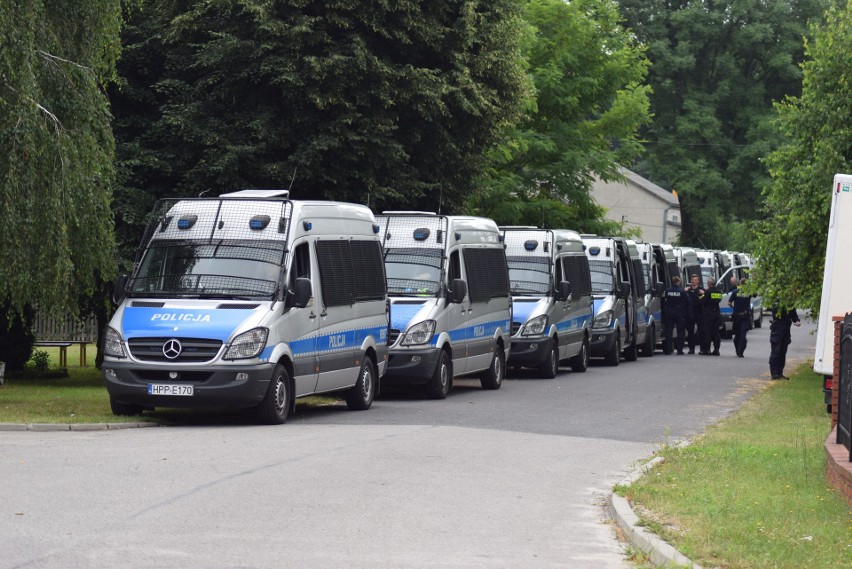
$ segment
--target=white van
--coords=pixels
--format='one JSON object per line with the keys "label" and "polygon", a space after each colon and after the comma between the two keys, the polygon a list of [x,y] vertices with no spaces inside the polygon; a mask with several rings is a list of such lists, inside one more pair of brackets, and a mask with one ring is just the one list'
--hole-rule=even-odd
{"label": "white van", "polygon": [[[664,290],[672,285],[672,278],[676,276],[680,277],[680,268],[677,262],[673,246],[669,244],[655,244],[640,242],[636,244],[641,255],[646,289],[644,297],[649,338],[655,339],[653,344],[662,346],[662,342],[664,334],[664,324],[662,310],[662,298]],[[649,356],[653,355],[653,350],[650,354],[643,351],[642,355]]]}
{"label": "white van", "polygon": [[681,270],[682,286],[686,287],[690,285],[692,276],[697,275],[700,280],[700,286],[704,286],[705,279],[704,279],[699,258],[694,248],[686,247],[675,247],[674,250],[676,260]]}
{"label": "white van", "polygon": [[508,364],[512,367],[534,367],[545,379],[557,376],[560,361],[568,360],[573,371],[585,372],[589,364],[591,327],[594,314],[591,293],[591,280],[588,262],[580,235],[573,231],[556,229],[550,230],[531,227],[501,227],[506,247],[511,291],[513,300],[512,349]]}
{"label": "white van", "polygon": [[645,288],[640,255],[635,245],[631,246],[623,238],[611,238],[583,235],[583,241],[589,261],[595,316],[593,322],[591,353],[592,357],[603,357],[608,365],[618,366],[622,353],[626,361],[635,361],[641,346],[645,355],[653,353],[653,336],[646,334],[647,320],[644,300]]}
{"label": "white van", "polygon": [[390,354],[385,384],[424,385],[428,397],[444,399],[452,388],[453,377],[477,374],[484,389],[499,389],[505,376],[506,360],[510,352],[512,309],[506,256],[500,233],[493,220],[478,217],[437,215],[425,212],[385,212],[377,217],[384,254],[391,314]]}
{"label": "white van", "polygon": [[158,201],[138,252],[132,276],[117,279],[116,296],[122,300],[105,334],[103,371],[113,413],[126,416],[157,407],[256,407],[260,423],[281,424],[295,407],[295,398],[318,393],[343,391],[350,409],[369,409],[387,364],[388,314],[384,268],[376,221],[368,207],[344,203],[290,201],[286,191],[247,190],[211,198]]}

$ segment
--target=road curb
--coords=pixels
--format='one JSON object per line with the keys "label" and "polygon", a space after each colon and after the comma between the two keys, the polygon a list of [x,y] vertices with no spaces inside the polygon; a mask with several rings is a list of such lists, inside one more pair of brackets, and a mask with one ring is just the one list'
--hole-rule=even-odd
{"label": "road curb", "polygon": [[45,432],[68,431],[90,431],[113,430],[121,430],[135,428],[157,427],[160,424],[153,422],[130,422],[126,423],[29,423],[25,424],[13,423],[0,423],[0,431],[30,431]]}
{"label": "road curb", "polygon": [[[631,544],[648,555],[650,561],[657,567],[702,569],[700,565],[696,564],[658,536],[639,525],[639,519],[626,498],[612,492],[609,504],[610,514]],[[622,486],[627,486],[637,481],[649,471],[665,460],[659,455],[636,469],[617,485]]]}

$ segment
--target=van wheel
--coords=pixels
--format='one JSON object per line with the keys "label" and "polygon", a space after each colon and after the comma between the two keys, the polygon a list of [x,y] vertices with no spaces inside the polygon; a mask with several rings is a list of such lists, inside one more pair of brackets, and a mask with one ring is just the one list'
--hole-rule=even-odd
{"label": "van wheel", "polygon": [[573,372],[585,372],[588,368],[590,357],[590,349],[588,336],[583,338],[580,353],[570,359],[570,365]]}
{"label": "van wheel", "polygon": [[495,390],[501,388],[505,373],[505,353],[501,345],[497,344],[495,347],[495,353],[491,365],[488,369],[482,376],[480,380],[483,389],[488,389]]}
{"label": "van wheel", "polygon": [[289,414],[290,406],[290,377],[284,365],[278,364],[275,369],[272,378],[269,383],[265,397],[257,407],[257,415],[259,423],[269,425],[280,424],[284,424]]}
{"label": "van wheel", "polygon": [[118,416],[135,416],[142,415],[143,411],[143,406],[136,404],[127,404],[116,401],[113,397],[110,397],[110,405],[113,415]]}
{"label": "van wheel", "polygon": [[650,329],[646,329],[646,336],[645,341],[641,349],[640,354],[643,357],[653,357],[656,343],[656,331],[655,324],[651,325]]}
{"label": "van wheel", "polygon": [[559,354],[558,341],[555,337],[552,342],[552,348],[549,353],[547,358],[543,364],[538,367],[538,372],[543,378],[550,379],[554,378],[558,374],[559,368]]}
{"label": "van wheel", "polygon": [[452,373],[452,365],[448,352],[442,349],[440,354],[438,363],[432,377],[426,385],[426,395],[433,399],[445,399],[451,389]]}
{"label": "van wheel", "polygon": [[375,369],[370,358],[365,356],[359,374],[358,379],[355,385],[345,393],[345,397],[347,405],[350,410],[365,410],[369,409],[374,398],[376,383]]}
{"label": "van wheel", "polygon": [[621,341],[620,332],[616,329],[616,337],[612,347],[605,357],[605,363],[610,366],[618,366],[620,362],[621,345]]}
{"label": "van wheel", "polygon": [[754,321],[754,328],[760,328],[762,327],[763,319],[763,312],[761,311],[758,319]]}

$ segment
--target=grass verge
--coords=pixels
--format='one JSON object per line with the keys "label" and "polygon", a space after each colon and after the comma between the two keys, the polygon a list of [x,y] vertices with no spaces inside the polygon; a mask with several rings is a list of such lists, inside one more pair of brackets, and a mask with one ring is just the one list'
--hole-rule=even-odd
{"label": "grass verge", "polygon": [[841,496],[826,482],[824,444],[830,428],[830,419],[825,410],[820,378],[806,364],[800,366],[790,381],[772,382],[766,390],[748,402],[732,416],[712,427],[685,448],[665,447],[658,452],[666,461],[633,484],[619,490],[632,502],[641,522],[698,564],[706,567],[795,569],[849,566],[852,561],[852,512]]}
{"label": "grass verge", "polygon": [[[36,348],[49,356],[49,369],[44,373],[39,373],[30,367],[21,375],[6,374],[5,385],[0,386],[0,423],[111,423],[144,421],[165,424],[253,424],[255,420],[254,412],[238,409],[158,409],[133,417],[114,416],[111,411],[108,394],[100,371],[91,365],[84,367],[79,366],[79,351],[76,347],[67,349],[68,369],[58,370],[59,348]],[[317,396],[297,399],[297,409],[322,407],[338,404],[341,399],[334,397]],[[87,362],[94,362],[96,351],[94,344],[87,347]]]}

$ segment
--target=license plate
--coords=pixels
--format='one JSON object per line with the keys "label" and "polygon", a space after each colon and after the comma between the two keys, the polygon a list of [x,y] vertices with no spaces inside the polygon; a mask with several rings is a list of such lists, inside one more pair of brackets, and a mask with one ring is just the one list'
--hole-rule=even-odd
{"label": "license plate", "polygon": [[194,392],[193,385],[171,384],[148,384],[148,395],[167,396],[193,396]]}

